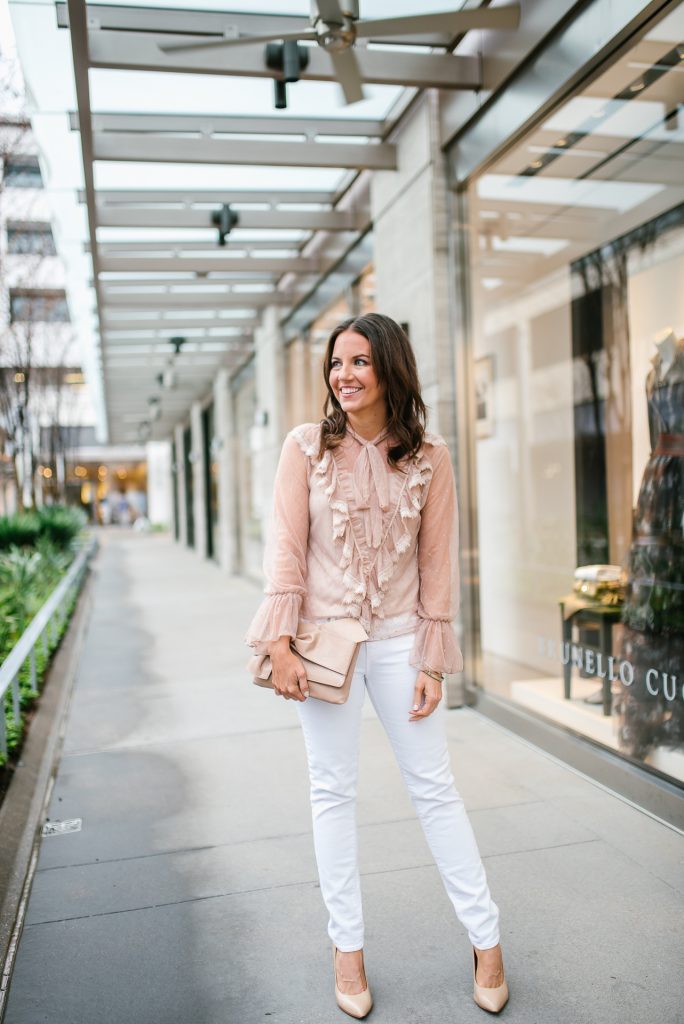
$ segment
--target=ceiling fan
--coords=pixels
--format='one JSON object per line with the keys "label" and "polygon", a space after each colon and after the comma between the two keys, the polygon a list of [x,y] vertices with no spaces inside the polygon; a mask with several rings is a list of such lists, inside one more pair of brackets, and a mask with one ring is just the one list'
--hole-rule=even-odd
{"label": "ceiling fan", "polygon": [[312,0],[312,9],[309,21],[302,21],[300,28],[287,33],[251,35],[241,34],[236,26],[227,26],[222,37],[193,42],[162,44],[159,48],[166,53],[182,53],[214,48],[278,41],[283,43],[313,41],[328,52],[347,105],[364,99],[362,78],[354,50],[355,40],[364,38],[385,39],[395,36],[412,37],[434,33],[442,33],[452,36],[473,29],[516,29],[520,20],[520,8],[519,4],[380,19],[360,19],[359,14],[359,0]]}

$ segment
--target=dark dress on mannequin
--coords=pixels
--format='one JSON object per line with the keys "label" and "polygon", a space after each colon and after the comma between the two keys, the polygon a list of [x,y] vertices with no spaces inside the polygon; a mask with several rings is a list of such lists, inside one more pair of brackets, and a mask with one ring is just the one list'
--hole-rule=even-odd
{"label": "dark dress on mannequin", "polygon": [[652,451],[645,468],[633,520],[633,533],[628,559],[628,589],[621,616],[623,627],[620,657],[633,665],[634,679],[628,686],[621,682],[615,708],[618,718],[618,736],[620,749],[641,760],[661,745],[672,749],[684,745],[684,517],[684,340],[676,343],[674,359],[663,373],[661,354],[655,356],[646,381],[650,438]]}

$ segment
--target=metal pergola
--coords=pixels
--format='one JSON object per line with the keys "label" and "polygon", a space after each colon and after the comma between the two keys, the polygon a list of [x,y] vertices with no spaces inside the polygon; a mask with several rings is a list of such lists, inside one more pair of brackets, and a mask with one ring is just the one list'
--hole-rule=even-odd
{"label": "metal pergola", "polygon": [[[297,309],[370,228],[369,173],[397,170],[397,148],[388,140],[395,118],[417,88],[478,89],[484,85],[479,59],[451,53],[457,37],[432,32],[415,39],[392,38],[392,43],[420,43],[423,49],[405,48],[401,54],[359,47],[355,53],[363,81],[403,88],[387,118],[345,116],[301,117],[275,111],[263,116],[93,111],[89,73],[95,68],[177,75],[279,77],[265,65],[263,43],[194,52],[164,52],[162,44],[184,39],[221,39],[228,30],[256,34],[291,31],[302,17],[94,4],[72,0],[56,4],[58,26],[70,34],[78,109],[70,112],[70,128],[80,134],[85,186],[79,197],[86,206],[109,437],[113,444],[169,436],[179,417],[207,392],[220,367],[235,371],[249,359],[262,308],[277,305],[285,318]],[[96,165],[132,163],[152,165],[318,169],[338,172],[334,188],[270,188],[98,187]],[[302,81],[334,81],[330,56],[313,45]],[[237,228],[220,247],[213,220],[225,205],[238,217]],[[153,397],[171,360],[176,362],[176,385],[157,401]],[[149,422],[150,398],[158,418]]]}

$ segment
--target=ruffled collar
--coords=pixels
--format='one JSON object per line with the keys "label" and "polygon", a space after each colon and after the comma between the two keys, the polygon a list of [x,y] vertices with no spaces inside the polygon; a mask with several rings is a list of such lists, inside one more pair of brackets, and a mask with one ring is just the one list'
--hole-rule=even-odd
{"label": "ruffled collar", "polygon": [[378,447],[379,443],[388,436],[388,428],[384,428],[372,439],[366,439],[359,435],[347,422],[345,431],[361,445],[361,450],[357,455],[351,477],[356,507],[360,510],[367,509],[370,515],[370,530],[372,547],[378,547],[382,534],[382,514],[388,511],[390,504],[390,488],[386,455]]}
{"label": "ruffled collar", "polygon": [[377,445],[388,436],[389,432],[388,428],[384,427],[373,439],[368,439],[364,438],[355,431],[347,420],[345,429],[347,434],[348,434],[356,440],[363,446],[372,445]]}

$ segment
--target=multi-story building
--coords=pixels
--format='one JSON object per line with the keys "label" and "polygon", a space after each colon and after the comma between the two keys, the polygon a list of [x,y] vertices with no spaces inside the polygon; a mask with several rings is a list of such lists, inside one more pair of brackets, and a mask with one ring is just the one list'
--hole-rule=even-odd
{"label": "multi-story building", "polygon": [[[7,512],[52,500],[67,500],[67,464],[78,446],[95,441],[94,414],[82,371],[78,341],[70,317],[64,265],[57,252],[51,221],[51,210],[45,192],[37,146],[29,122],[23,114],[7,111],[0,123],[0,153],[2,157],[2,178],[0,184],[0,411],[1,462],[0,511]],[[8,91],[10,78],[4,78]]]}

